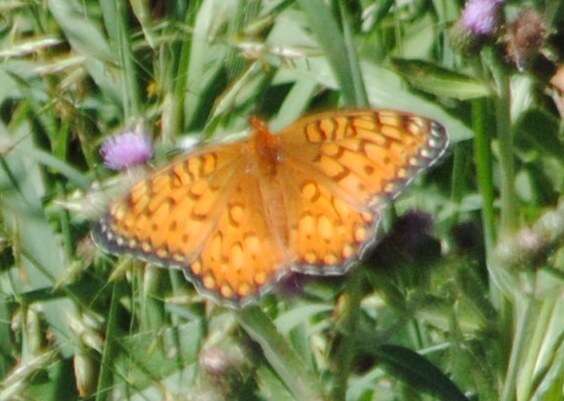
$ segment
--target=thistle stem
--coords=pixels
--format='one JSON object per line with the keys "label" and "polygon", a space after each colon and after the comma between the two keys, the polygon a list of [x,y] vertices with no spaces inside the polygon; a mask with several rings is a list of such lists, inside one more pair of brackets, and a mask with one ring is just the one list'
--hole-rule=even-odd
{"label": "thistle stem", "polygon": [[513,140],[511,127],[510,108],[510,95],[509,76],[503,72],[501,67],[497,67],[497,73],[498,89],[499,93],[495,100],[496,116],[496,125],[499,144],[499,153],[501,177],[501,229],[504,234],[513,232],[517,227],[518,222],[517,215],[517,205],[514,184],[514,173]]}

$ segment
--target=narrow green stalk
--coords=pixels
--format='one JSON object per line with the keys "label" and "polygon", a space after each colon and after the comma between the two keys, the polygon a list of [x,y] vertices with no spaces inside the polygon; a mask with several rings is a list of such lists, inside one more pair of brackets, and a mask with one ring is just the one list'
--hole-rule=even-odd
{"label": "narrow green stalk", "polygon": [[350,19],[345,6],[343,2],[338,2],[343,31],[343,36],[345,47],[347,51],[346,58],[349,62],[352,77],[352,82],[354,87],[355,101],[355,105],[358,107],[368,107],[369,103],[368,98],[362,77],[362,73],[351,28]]}
{"label": "narrow green stalk", "polygon": [[[69,219],[69,214],[67,210],[61,209],[58,213],[59,222],[61,229],[63,240],[63,245],[65,253],[65,257],[68,261],[72,258],[73,252],[73,239],[71,231],[71,227]],[[64,188],[61,182],[56,182],[55,186],[57,195],[61,197],[65,196]]]}
{"label": "narrow green stalk", "polygon": [[500,401],[514,401],[516,397],[516,390],[517,376],[519,372],[521,359],[522,355],[527,344],[528,337],[527,332],[532,314],[534,299],[532,296],[527,296],[523,310],[519,314],[519,309],[518,305],[515,305],[516,312],[515,315],[520,316],[512,344],[508,368],[506,374],[501,396]]}
{"label": "narrow green stalk", "polygon": [[487,120],[487,108],[486,99],[476,99],[472,101],[472,125],[474,133],[474,157],[476,165],[479,190],[482,198],[482,222],[484,230],[484,235],[486,254],[488,258],[491,254],[495,241],[494,198],[495,200],[492,167],[492,160],[490,140],[488,135]]}
{"label": "narrow green stalk", "polygon": [[[192,42],[187,36],[181,43],[180,48],[172,54],[180,54],[175,62],[170,64],[167,69],[168,76],[165,77],[167,84],[167,91],[164,102],[166,113],[163,113],[163,138],[166,142],[170,142],[182,131],[184,122],[183,117],[186,89],[190,59]],[[187,26],[193,24],[193,19],[195,14],[195,10],[189,9],[186,13],[186,17],[184,22]],[[166,48],[162,57],[171,58]],[[194,7],[191,1],[190,6]]]}
{"label": "narrow green stalk", "polygon": [[360,266],[356,270],[352,272],[350,277],[347,281],[346,287],[341,299],[343,299],[342,308],[342,313],[339,319],[338,326],[341,332],[341,340],[334,354],[334,361],[336,368],[335,381],[332,392],[332,399],[335,401],[345,401],[349,375],[352,369],[356,353],[356,330],[360,309],[362,279],[361,281],[362,267]]}
{"label": "narrow green stalk", "polygon": [[158,295],[160,292],[160,288],[163,275],[163,271],[148,265],[145,269],[143,277],[143,293],[141,301],[142,305],[141,314],[142,318],[141,325],[143,331],[158,330],[163,327],[164,321],[164,308],[162,302],[158,300]]}
{"label": "narrow green stalk", "polygon": [[482,223],[484,231],[484,238],[486,253],[486,263],[490,280],[490,295],[492,302],[497,308],[500,314],[499,325],[502,335],[499,341],[504,351],[510,352],[503,346],[511,337],[512,318],[511,311],[511,304],[505,296],[511,293],[511,288],[508,284],[508,274],[500,267],[495,265],[494,250],[496,235],[494,204],[495,195],[492,168],[492,157],[491,146],[487,124],[487,99],[474,99],[472,103],[472,123],[474,134],[474,157],[476,165],[479,190],[482,198]]}
{"label": "narrow green stalk", "polygon": [[112,369],[115,350],[114,340],[117,336],[116,332],[118,327],[117,316],[117,309],[119,305],[119,292],[117,284],[114,284],[113,287],[110,306],[106,326],[105,345],[103,350],[99,377],[95,401],[103,401],[108,399],[108,391],[112,388],[113,380],[113,373]]}
{"label": "narrow green stalk", "polygon": [[[342,3],[337,1],[340,21],[336,20],[327,5],[322,0],[298,0],[298,3],[307,16],[313,32],[322,48],[339,84],[345,104],[356,107],[368,107],[368,101],[356,48],[346,8]],[[336,375],[335,383],[333,389],[333,398],[338,401],[345,400],[348,380],[352,365],[355,359],[355,330],[359,314],[361,298],[361,290],[360,270],[356,270],[349,278],[345,290],[341,297],[344,303],[339,325],[341,329],[341,338],[333,359]],[[343,32],[339,28],[339,21]]]}
{"label": "narrow green stalk", "polygon": [[533,334],[527,344],[527,354],[524,359],[524,363],[520,366],[520,369],[517,386],[517,392],[519,399],[527,400],[531,398],[536,382],[535,370],[539,357],[541,348],[545,343],[549,325],[557,302],[557,297],[549,297],[535,305],[534,315],[536,318],[534,330]]}
{"label": "narrow green stalk", "polygon": [[421,349],[425,347],[426,345],[424,341],[420,325],[417,319],[413,318],[410,322],[409,328],[410,336],[417,349]]}
{"label": "narrow green stalk", "polygon": [[[511,104],[510,83],[510,77],[503,63],[493,49],[490,49],[489,57],[490,61],[490,67],[497,85],[497,95],[494,100],[495,106],[496,129],[498,141],[500,174],[501,184],[500,188],[501,196],[501,213],[500,232],[504,235],[514,232],[518,225],[518,207],[515,188],[513,143],[510,108]],[[505,347],[511,337],[511,331],[515,318],[519,319],[519,315],[515,314],[515,307],[510,304],[518,300],[514,298],[512,301],[497,292],[493,292],[493,302],[497,303],[499,312],[500,342],[503,354],[510,353],[508,371],[506,375],[502,401],[508,401],[513,399],[518,359],[523,345],[519,340],[519,329],[510,350]],[[500,266],[494,265],[490,258],[489,268],[493,278],[497,279],[497,284],[508,293],[514,293],[515,289],[511,284],[512,276]],[[526,322],[529,317],[525,315],[520,318]],[[528,306],[524,312],[529,313]]]}
{"label": "narrow green stalk", "polygon": [[496,125],[499,144],[499,150],[501,177],[501,229],[503,233],[510,233],[516,229],[518,224],[517,215],[517,204],[514,183],[514,169],[513,140],[511,127],[510,110],[510,95],[509,76],[499,67],[497,72],[498,90],[498,95],[495,99],[496,119]]}
{"label": "narrow green stalk", "polygon": [[124,102],[124,110],[126,118],[139,115],[140,111],[140,92],[139,90],[134,55],[131,48],[131,36],[128,31],[128,26],[127,21],[128,15],[127,2],[121,1],[116,1],[116,9],[118,16],[118,46],[123,74],[124,88],[123,98]]}
{"label": "narrow green stalk", "polygon": [[[345,301],[345,307],[340,322],[342,338],[335,353],[336,378],[332,393],[335,401],[345,401],[348,387],[348,381],[356,356],[356,328],[358,324],[360,305],[362,299],[361,292],[361,281],[362,270],[359,268],[352,272],[347,282],[345,290],[342,296]],[[339,8],[343,33],[345,48],[347,52],[346,57],[350,68],[354,94],[354,106],[359,107],[368,107],[369,104],[355,45],[353,41],[352,32],[347,11],[342,2],[339,2]]]}
{"label": "narrow green stalk", "polygon": [[455,207],[455,211],[450,219],[450,225],[456,224],[458,221],[458,211],[460,202],[464,193],[464,188],[467,175],[466,169],[468,160],[467,153],[468,149],[466,148],[465,143],[458,143],[454,148],[453,166],[451,180],[451,193],[450,200]]}
{"label": "narrow green stalk", "polygon": [[318,381],[317,377],[310,372],[304,365],[304,361],[296,353],[276,329],[273,323],[258,306],[249,306],[237,312],[237,317],[241,325],[250,337],[260,345],[266,359],[291,392],[297,401],[321,401],[325,400],[321,390],[321,385]]}

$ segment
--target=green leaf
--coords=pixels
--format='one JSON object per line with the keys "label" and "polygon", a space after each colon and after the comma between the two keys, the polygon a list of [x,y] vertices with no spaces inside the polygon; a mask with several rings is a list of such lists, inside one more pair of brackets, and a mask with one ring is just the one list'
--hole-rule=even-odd
{"label": "green leaf", "polygon": [[[3,188],[0,200],[0,216],[5,224],[5,228],[11,241],[16,244],[14,255],[17,264],[22,270],[12,269],[6,272],[13,292],[18,293],[47,287],[51,288],[58,279],[63,276],[68,262],[59,236],[54,231],[44,214],[42,207],[42,200],[46,192],[39,165],[27,156],[36,150],[29,134],[31,126],[25,122],[9,126],[13,136],[8,134],[7,128],[0,124],[0,143],[10,143],[15,144],[6,155],[0,155],[0,188]],[[72,348],[70,339],[75,337],[70,328],[70,317],[77,315],[76,307],[70,299],[60,299],[42,303],[44,313],[65,355],[70,355]],[[25,278],[20,274],[25,271]]]}
{"label": "green leaf", "polygon": [[109,392],[112,387],[114,378],[113,371],[113,366],[116,353],[115,340],[118,335],[118,318],[117,314],[119,305],[119,288],[117,284],[114,284],[113,287],[110,306],[107,318],[104,349],[102,354],[101,365],[98,384],[96,394],[96,401],[103,401],[108,398]]}
{"label": "green leaf", "polygon": [[[392,71],[371,63],[366,62],[361,65],[371,107],[394,109],[414,112],[435,119],[445,126],[452,142],[454,143],[471,138],[473,134],[471,130],[459,120],[448,113],[435,103],[427,100],[408,91],[399,76]],[[286,83],[307,77],[328,88],[337,89],[337,84],[326,61],[320,58],[309,60],[303,63],[296,62],[292,68],[283,68],[276,74],[275,83]]]}
{"label": "green leaf", "polygon": [[114,68],[117,64],[117,60],[114,56],[106,39],[94,21],[85,13],[86,7],[81,3],[75,0],[48,0],[48,8],[61,28],[72,47],[73,51],[86,58],[84,65],[88,72],[99,87],[113,100],[118,103],[121,101],[120,88],[122,88],[121,82],[124,77]]}
{"label": "green leaf", "polygon": [[155,35],[153,31],[153,24],[150,7],[149,0],[129,0],[132,10],[140,24],[145,38],[150,47],[154,49],[156,46],[156,39]]}
{"label": "green leaf", "polygon": [[553,362],[538,384],[535,392],[530,399],[532,401],[560,401],[562,396],[562,389],[564,385],[564,339],[560,337],[560,345],[555,353]]}
{"label": "green leaf", "polygon": [[445,401],[469,401],[468,399],[452,381],[440,370],[425,358],[417,353],[407,348],[394,345],[382,345],[374,349],[368,351],[378,358],[383,367],[395,376],[404,381],[411,386],[434,395]]}
{"label": "green leaf", "polygon": [[193,30],[189,58],[189,63],[187,71],[178,71],[179,74],[187,74],[184,105],[185,119],[185,127],[188,127],[200,118],[200,113],[207,113],[207,110],[201,110],[209,102],[207,91],[212,84],[218,80],[219,74],[223,67],[228,48],[224,43],[213,42],[215,32],[226,23],[226,18],[235,12],[239,1],[231,0],[204,0],[197,13]]}
{"label": "green leaf", "polygon": [[558,136],[559,124],[558,120],[552,115],[540,109],[531,109],[521,115],[521,116],[515,124],[515,132],[517,132],[518,138],[521,138],[536,148],[541,152],[550,155],[564,165],[564,144]]}
{"label": "green leaf", "polygon": [[[144,390],[157,383],[192,366],[197,360],[203,337],[203,329],[201,320],[194,320],[172,327],[163,326],[160,330],[151,330],[125,335],[121,334],[116,345],[120,352],[115,358],[111,366],[115,371],[115,376],[125,382],[126,385],[134,387],[138,390]],[[186,383],[185,387],[190,387],[190,383]]]}
{"label": "green leaf", "polygon": [[302,306],[296,307],[278,316],[275,322],[277,329],[283,334],[287,334],[298,325],[308,321],[312,317],[320,313],[331,311],[333,307],[327,304],[307,304]]}
{"label": "green leaf", "polygon": [[265,366],[261,366],[257,371],[257,382],[260,392],[266,400],[279,401],[293,401],[295,400],[284,385],[272,370]]}
{"label": "green leaf", "polygon": [[492,93],[490,89],[486,84],[468,76],[449,70],[434,64],[419,60],[415,60],[393,59],[392,64],[398,73],[414,87],[423,91],[439,96],[452,98],[462,100],[467,100],[482,97],[490,96]]}
{"label": "green leaf", "polygon": [[129,10],[126,9],[126,2],[117,2],[110,0],[101,0],[100,3],[105,24],[106,29],[109,34],[113,48],[119,55],[119,65],[122,72],[122,95],[125,118],[128,119],[136,115],[140,112],[139,107],[139,89],[137,79],[137,71],[136,66],[137,62],[134,57],[131,47],[131,35],[129,34],[128,17]]}
{"label": "green leaf", "polygon": [[367,104],[366,97],[362,83],[360,71],[356,55],[356,51],[352,42],[351,33],[347,23],[345,21],[345,38],[341,33],[340,28],[330,11],[325,2],[318,0],[298,0],[298,2],[308,18],[310,27],[324,51],[342,91],[345,103],[349,105],[364,106]]}
{"label": "green leaf", "polygon": [[11,337],[10,324],[10,311],[8,305],[8,301],[3,294],[0,298],[0,377],[5,377],[14,361],[13,360],[14,356],[12,351],[17,347]]}
{"label": "green leaf", "polygon": [[260,345],[267,360],[298,401],[320,401],[325,399],[321,392],[321,386],[316,376],[311,373],[305,366],[304,362],[289,345],[276,329],[271,320],[256,306],[251,306],[241,310],[238,314],[238,318],[240,323],[250,337]]}
{"label": "green leaf", "polygon": [[276,131],[283,128],[299,118],[305,111],[314,94],[317,87],[317,83],[308,79],[300,79],[295,82],[280,108],[276,117],[270,121],[270,126],[272,130]]}
{"label": "green leaf", "polygon": [[85,189],[89,187],[90,180],[69,164],[64,162],[52,155],[39,149],[33,149],[26,155],[31,159],[35,160],[39,164],[46,166],[58,172],[63,175],[76,186]]}

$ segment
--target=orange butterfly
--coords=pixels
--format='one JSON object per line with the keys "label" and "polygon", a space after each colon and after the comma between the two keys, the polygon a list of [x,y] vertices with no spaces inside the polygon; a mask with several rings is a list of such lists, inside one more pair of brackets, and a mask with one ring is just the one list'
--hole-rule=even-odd
{"label": "orange butterfly", "polygon": [[232,306],[243,306],[270,288],[272,284],[291,271],[320,275],[344,274],[376,239],[376,229],[383,205],[395,197],[422,171],[437,161],[447,148],[448,138],[444,128],[437,122],[407,113],[383,110],[331,111],[304,117],[276,135],[272,134],[261,120],[251,118],[252,135],[243,141],[208,146],[183,156],[132,187],[124,198],[114,203],[93,231],[96,242],[110,252],[130,254],[153,263],[181,268],[201,293]]}

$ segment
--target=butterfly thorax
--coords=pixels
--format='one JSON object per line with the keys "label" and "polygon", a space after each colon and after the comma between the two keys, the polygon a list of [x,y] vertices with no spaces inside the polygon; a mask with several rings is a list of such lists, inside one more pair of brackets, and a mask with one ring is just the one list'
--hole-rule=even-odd
{"label": "butterfly thorax", "polygon": [[264,122],[256,117],[252,117],[250,122],[254,130],[251,137],[251,146],[254,147],[253,152],[256,158],[257,166],[260,170],[261,175],[269,177],[276,176],[278,164],[280,163],[281,157],[280,141],[279,137],[271,133]]}
{"label": "butterfly thorax", "polygon": [[281,144],[279,136],[272,134],[263,121],[253,116],[249,122],[254,129],[250,141],[251,153],[259,181],[259,189],[262,200],[263,210],[267,221],[277,245],[283,249],[288,246],[288,236],[287,217],[282,188],[283,188],[279,174],[280,166],[283,161]]}

